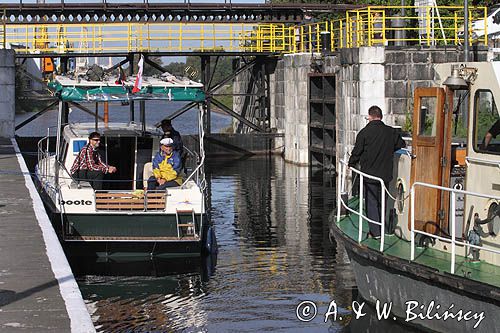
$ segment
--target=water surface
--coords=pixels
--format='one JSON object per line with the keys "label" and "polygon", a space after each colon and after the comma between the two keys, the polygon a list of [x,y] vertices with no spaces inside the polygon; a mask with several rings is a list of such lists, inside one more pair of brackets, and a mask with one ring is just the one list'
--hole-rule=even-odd
{"label": "water surface", "polygon": [[[215,258],[173,263],[157,262],[138,266],[129,273],[119,269],[121,264],[114,262],[102,271],[82,272],[78,279],[84,297],[99,331],[110,332],[130,329],[136,332],[165,331],[188,332],[312,332],[341,331],[346,324],[345,320],[325,323],[322,315],[309,322],[300,322],[295,315],[296,306],[304,300],[316,302],[320,313],[325,313],[328,305],[333,298],[341,306],[350,304],[355,287],[345,251],[328,238],[328,214],[333,207],[334,195],[332,174],[310,175],[309,168],[287,164],[279,157],[256,157],[251,159],[211,160],[207,166],[212,216],[216,229],[219,247],[216,266],[212,268]],[[343,309],[347,319],[349,310]]]}

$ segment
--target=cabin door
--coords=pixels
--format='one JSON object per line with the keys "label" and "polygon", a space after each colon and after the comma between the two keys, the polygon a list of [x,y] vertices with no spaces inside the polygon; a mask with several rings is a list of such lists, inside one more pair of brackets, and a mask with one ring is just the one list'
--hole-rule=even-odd
{"label": "cabin door", "polygon": [[[451,117],[446,117],[445,106],[445,92],[443,88],[434,88],[416,88],[414,96],[413,131],[412,138],[412,146],[411,185],[418,182],[442,186],[447,186],[447,172],[443,173],[446,164],[447,149],[444,149],[444,145],[449,146],[449,136],[446,132],[451,134],[449,121]],[[418,230],[422,230],[434,234],[438,229],[443,227],[442,221],[446,221],[447,209],[443,209],[447,203],[442,191],[427,187],[417,186],[415,190],[415,226]]]}

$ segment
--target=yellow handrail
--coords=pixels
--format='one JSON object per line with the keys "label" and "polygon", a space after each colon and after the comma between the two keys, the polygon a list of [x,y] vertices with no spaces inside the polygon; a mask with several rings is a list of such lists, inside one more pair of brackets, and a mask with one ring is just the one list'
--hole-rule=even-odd
{"label": "yellow handrail", "polygon": [[[380,46],[400,43],[423,45],[458,45],[464,42],[463,25],[464,21],[463,8],[459,6],[371,6],[364,8],[347,11],[344,18],[329,21],[305,23],[293,26],[279,23],[252,24],[248,23],[137,23],[132,22],[51,24],[39,25],[3,23],[3,39],[4,47],[9,43],[17,46],[16,51],[20,53],[101,52],[105,53],[140,52],[179,52],[220,50],[232,52],[269,52],[278,53],[319,52],[325,47],[321,39],[322,33],[330,32],[331,52],[345,47]],[[471,7],[469,11],[470,23],[468,29],[470,43],[488,43],[487,30],[487,9],[483,7]],[[482,21],[484,27],[479,31],[472,31],[475,21]],[[394,24],[402,20],[406,23],[404,27]],[[405,36],[401,38],[397,31],[405,32]],[[407,12],[403,17],[400,13],[402,8]],[[79,45],[86,45],[87,49],[83,50]]]}

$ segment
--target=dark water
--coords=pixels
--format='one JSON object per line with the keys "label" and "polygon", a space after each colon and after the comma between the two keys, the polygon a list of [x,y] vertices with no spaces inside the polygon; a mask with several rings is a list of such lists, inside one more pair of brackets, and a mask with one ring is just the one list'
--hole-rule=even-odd
{"label": "dark water", "polygon": [[[86,273],[84,264],[73,262],[83,296],[99,332],[351,332],[409,332],[394,323],[378,323],[372,314],[354,321],[348,307],[357,294],[353,275],[344,249],[328,236],[328,215],[335,204],[332,174],[310,173],[308,168],[287,164],[279,157],[257,157],[249,159],[208,161],[207,170],[212,206],[212,218],[216,228],[219,250],[217,258],[162,261],[139,263],[101,262],[88,264]],[[310,322],[299,322],[295,313],[297,305],[305,300],[314,301],[318,308],[318,316]],[[330,318],[324,322],[328,306],[333,299],[339,307],[339,316],[335,322]]]}
{"label": "dark water", "polygon": [[[210,161],[207,168],[212,206],[211,210],[219,246],[216,267],[211,269],[194,260],[187,264],[180,261],[176,264],[156,262],[148,268],[136,268],[135,272],[150,271],[153,276],[131,277],[133,272],[120,271],[119,263],[114,262],[102,271],[78,277],[78,280],[84,297],[99,330],[103,332],[131,329],[138,332],[159,331],[202,332],[225,332],[240,331],[257,332],[324,331],[331,327],[337,332],[342,323],[323,323],[322,318],[303,324],[295,318],[295,307],[303,300],[310,300],[325,308],[333,297],[340,302],[350,303],[354,284],[349,268],[337,260],[336,246],[328,237],[328,210],[333,208],[334,191],[330,174],[310,179],[308,168],[285,164],[280,157],[260,157],[243,160],[228,160]],[[189,263],[195,268],[192,272],[182,272],[169,277],[168,265],[175,270],[188,270]]]}
{"label": "dark water", "polygon": [[[83,296],[98,332],[411,332],[408,328],[391,321],[378,321],[371,308],[365,306],[366,316],[355,320],[350,309],[353,300],[358,300],[356,286],[345,249],[329,237],[328,216],[334,207],[335,181],[331,173],[313,172],[306,168],[285,163],[281,157],[256,157],[248,159],[209,159],[206,167],[212,214],[219,246],[219,255],[201,258],[138,260],[127,258],[119,259],[69,258]],[[21,135],[37,136],[45,134],[46,127],[55,125],[55,112],[49,112],[22,130]],[[148,123],[155,123],[182,105],[158,104],[149,105]],[[174,121],[174,126],[184,134],[195,133],[196,110],[191,110]],[[309,322],[298,321],[296,314],[297,305],[304,301],[311,301],[317,305],[317,316]],[[128,108],[111,107],[110,121],[128,121]],[[229,125],[230,118],[213,113],[212,126],[214,132]],[[92,117],[76,109],[70,116],[70,121],[93,121]],[[332,300],[338,305],[337,321],[330,316],[325,320],[325,314]],[[20,115],[17,122],[27,115]]]}

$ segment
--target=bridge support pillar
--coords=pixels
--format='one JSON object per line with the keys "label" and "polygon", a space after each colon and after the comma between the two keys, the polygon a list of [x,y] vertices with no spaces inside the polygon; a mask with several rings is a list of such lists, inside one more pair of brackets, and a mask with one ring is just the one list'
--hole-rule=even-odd
{"label": "bridge support pillar", "polygon": [[15,119],[15,52],[11,49],[0,49],[0,124],[0,137],[14,137]]}
{"label": "bridge support pillar", "polygon": [[201,62],[202,82],[204,86],[204,90],[206,95],[206,111],[204,119],[204,130],[206,134],[211,134],[211,103],[210,101],[211,97],[209,93],[210,91],[211,75],[210,56],[201,56]]}

